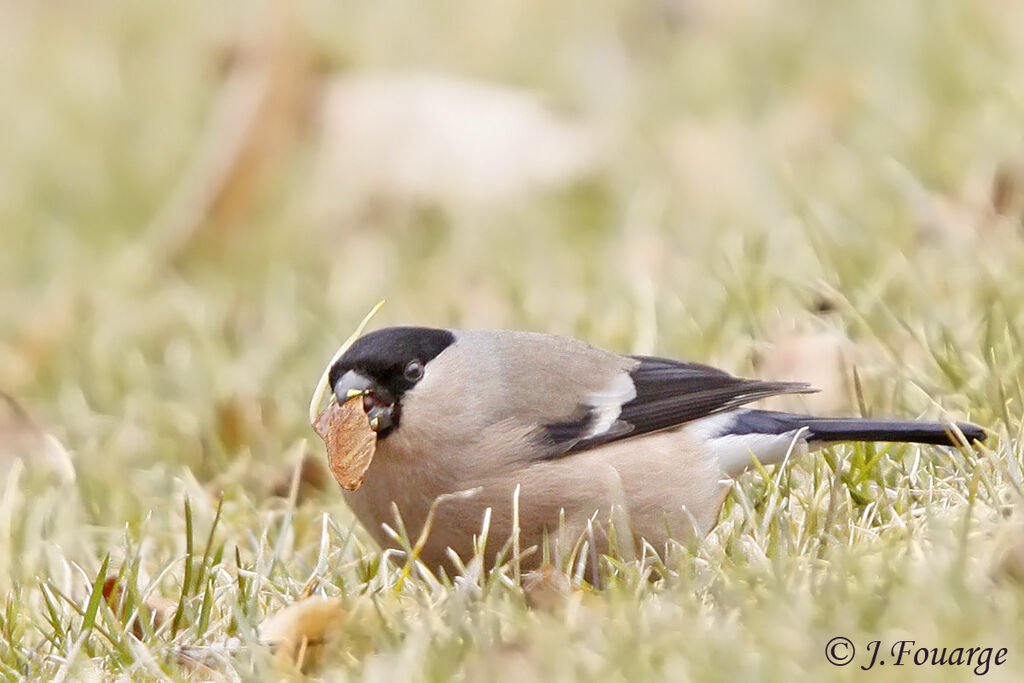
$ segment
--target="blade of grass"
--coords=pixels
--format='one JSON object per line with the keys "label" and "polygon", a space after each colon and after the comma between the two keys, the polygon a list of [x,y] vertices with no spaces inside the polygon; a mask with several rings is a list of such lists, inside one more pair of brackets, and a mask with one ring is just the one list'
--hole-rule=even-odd
{"label": "blade of grass", "polygon": [[184,499],[184,509],[186,533],[186,550],[183,583],[178,605],[172,622],[171,631],[172,640],[177,637],[191,591],[193,576],[194,548],[193,541],[193,524],[191,504],[187,495]]}
{"label": "blade of grass", "polygon": [[110,560],[110,555],[106,553],[92,586],[92,591],[84,615],[82,627],[83,632],[91,631],[95,625],[98,611],[103,597],[103,589]]}

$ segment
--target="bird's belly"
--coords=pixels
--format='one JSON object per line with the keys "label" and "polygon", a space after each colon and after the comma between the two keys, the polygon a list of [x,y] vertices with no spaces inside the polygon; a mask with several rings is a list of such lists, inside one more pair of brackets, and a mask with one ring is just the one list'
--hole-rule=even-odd
{"label": "bird's belly", "polygon": [[361,487],[355,491],[344,491],[343,494],[347,504],[360,523],[373,537],[382,548],[400,547],[399,543],[385,529],[385,525],[398,532],[404,529],[411,543],[415,543],[425,521],[432,501],[445,492],[437,483],[426,481],[415,472],[397,472],[385,462],[378,463],[376,457]]}
{"label": "bird's belly", "polygon": [[[345,495],[355,515],[383,547],[395,547],[397,543],[382,530],[384,522],[396,529],[392,504],[398,508],[411,543],[416,543],[432,504],[442,494],[464,493],[443,498],[436,506],[435,518],[420,557],[428,566],[452,569],[448,547],[468,562],[474,551],[474,537],[480,540],[487,516],[487,541],[483,559],[489,566],[510,539],[518,521],[520,550],[537,549],[522,561],[527,566],[538,564],[546,541],[551,559],[566,559],[584,534],[602,552],[609,551],[609,536],[620,539],[619,551],[632,552],[642,539],[659,550],[672,538],[683,541],[705,535],[714,525],[728,489],[714,456],[699,447],[680,429],[631,440],[627,440],[545,461],[505,461],[482,470],[455,454],[448,454],[446,469],[426,468],[421,463],[437,463],[437,459],[426,458],[401,462],[375,459],[361,488]],[[609,522],[614,525],[615,535],[609,534]]]}

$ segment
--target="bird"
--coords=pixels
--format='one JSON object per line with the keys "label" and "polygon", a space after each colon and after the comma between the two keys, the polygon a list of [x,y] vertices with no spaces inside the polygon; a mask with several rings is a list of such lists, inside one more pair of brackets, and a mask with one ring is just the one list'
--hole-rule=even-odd
{"label": "bird", "polygon": [[[376,450],[360,488],[342,493],[357,519],[384,549],[400,547],[393,533],[398,516],[410,540],[421,540],[418,559],[430,568],[450,574],[480,551],[486,567],[495,565],[514,537],[524,565],[537,564],[546,553],[566,553],[586,540],[590,553],[606,553],[625,542],[664,552],[671,542],[703,538],[715,525],[733,480],[756,463],[779,464],[792,454],[850,441],[901,442],[961,447],[986,440],[985,430],[972,424],[883,419],[821,417],[749,408],[747,404],[772,396],[816,391],[806,383],[741,378],[709,365],[650,356],[617,354],[569,337],[521,331],[465,331],[423,327],[387,327],[362,335],[330,366],[328,380],[338,403],[361,399],[370,427],[376,432]],[[479,551],[486,516],[487,546]]]}

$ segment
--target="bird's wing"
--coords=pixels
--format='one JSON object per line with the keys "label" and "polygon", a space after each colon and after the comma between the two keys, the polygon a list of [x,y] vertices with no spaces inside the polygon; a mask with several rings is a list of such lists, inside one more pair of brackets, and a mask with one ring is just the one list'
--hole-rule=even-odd
{"label": "bird's wing", "polygon": [[[734,408],[772,395],[816,392],[811,386],[801,383],[762,381],[735,377],[719,369],[705,365],[645,356],[635,356],[635,365],[617,377],[618,384],[629,383],[625,392],[622,386],[613,386],[606,394],[598,393],[589,397],[569,419],[553,421],[544,425],[540,435],[546,445],[545,456],[551,458],[596,447],[614,441],[630,438],[673,427]],[[629,401],[618,404],[610,403],[609,398],[624,395],[632,395]]]}

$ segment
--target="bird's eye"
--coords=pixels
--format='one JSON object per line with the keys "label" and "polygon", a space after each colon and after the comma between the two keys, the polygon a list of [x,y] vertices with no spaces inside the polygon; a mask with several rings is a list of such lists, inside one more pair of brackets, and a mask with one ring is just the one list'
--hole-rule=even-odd
{"label": "bird's eye", "polygon": [[423,364],[418,360],[411,360],[406,366],[404,372],[404,377],[408,380],[414,382],[418,381],[423,377],[424,371]]}

